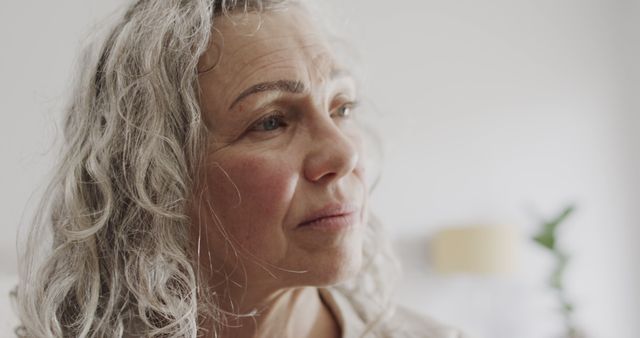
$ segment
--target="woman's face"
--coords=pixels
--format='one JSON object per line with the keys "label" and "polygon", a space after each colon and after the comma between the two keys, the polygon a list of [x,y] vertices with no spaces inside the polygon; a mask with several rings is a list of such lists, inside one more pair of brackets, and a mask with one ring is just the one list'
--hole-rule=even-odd
{"label": "woman's face", "polygon": [[[200,61],[201,111],[209,131],[207,151],[196,189],[194,216],[199,225],[197,237],[200,241],[200,265],[209,268],[212,278],[216,278],[216,270],[224,269],[224,274],[242,271],[240,277],[266,288],[305,285],[326,285],[335,283],[354,275],[360,269],[368,190],[365,184],[362,143],[358,128],[353,119],[356,96],[355,82],[335,59],[323,37],[309,22],[309,18],[303,10],[295,7],[285,11],[217,18],[211,45]],[[302,223],[326,215],[332,216],[310,224]]]}

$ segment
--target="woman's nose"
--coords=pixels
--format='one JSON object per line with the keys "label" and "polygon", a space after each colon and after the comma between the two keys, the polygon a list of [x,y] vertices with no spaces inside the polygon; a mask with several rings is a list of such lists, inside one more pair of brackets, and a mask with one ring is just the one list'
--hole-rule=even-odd
{"label": "woman's nose", "polygon": [[309,148],[304,163],[304,174],[307,179],[311,181],[316,182],[323,180],[333,180],[344,176],[355,170],[358,164],[360,154],[355,142],[343,129],[332,120],[328,119],[324,119],[313,127],[308,139],[309,141]]}

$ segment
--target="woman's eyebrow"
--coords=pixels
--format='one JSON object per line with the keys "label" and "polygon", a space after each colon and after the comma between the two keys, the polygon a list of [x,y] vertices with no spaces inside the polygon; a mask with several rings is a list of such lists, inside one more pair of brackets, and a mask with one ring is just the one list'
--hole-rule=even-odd
{"label": "woman's eyebrow", "polygon": [[237,104],[242,100],[251,95],[262,92],[269,91],[280,91],[299,94],[305,91],[305,85],[301,81],[287,80],[279,80],[275,81],[271,81],[259,83],[252,86],[243,91],[233,102],[228,109],[230,110]]}
{"label": "woman's eyebrow", "polygon": [[[278,80],[274,81],[268,81],[259,83],[252,86],[243,91],[231,104],[229,107],[230,110],[241,101],[247,97],[259,93],[269,91],[279,91],[297,94],[304,92],[306,87],[303,82],[294,80]],[[336,78],[347,77],[351,76],[350,72],[343,69],[335,69],[331,71],[329,78],[334,81]]]}

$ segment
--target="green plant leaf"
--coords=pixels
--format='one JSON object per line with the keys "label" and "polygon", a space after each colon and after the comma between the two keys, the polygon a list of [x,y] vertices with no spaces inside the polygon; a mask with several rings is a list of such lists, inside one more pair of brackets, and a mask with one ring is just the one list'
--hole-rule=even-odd
{"label": "green plant leaf", "polygon": [[560,224],[564,222],[566,219],[575,209],[574,205],[570,205],[563,210],[557,217],[550,221],[544,223],[542,227],[542,231],[540,233],[533,237],[533,240],[540,245],[550,250],[555,250],[556,246],[556,231]]}
{"label": "green plant leaf", "polygon": [[543,232],[533,238],[535,242],[544,247],[550,250],[554,250],[555,246],[555,238],[553,234],[547,232]]}
{"label": "green plant leaf", "polygon": [[559,290],[563,289],[563,275],[569,259],[567,255],[561,252],[555,251],[554,255],[556,259],[556,265],[550,279],[550,286],[555,289]]}
{"label": "green plant leaf", "polygon": [[573,312],[574,308],[574,306],[570,303],[565,303],[564,305],[563,303],[563,308],[565,312],[569,313]]}
{"label": "green plant leaf", "polygon": [[564,273],[569,261],[569,255],[565,253],[557,245],[557,241],[556,232],[559,226],[574,212],[575,208],[572,204],[563,210],[559,215],[552,220],[542,224],[540,232],[532,238],[534,242],[549,250],[555,261],[555,266],[549,278],[549,285],[554,290],[560,305],[560,309],[566,320],[567,338],[581,338],[584,336],[575,329],[571,323],[571,317],[574,310],[574,305],[567,300],[563,284],[563,279]]}

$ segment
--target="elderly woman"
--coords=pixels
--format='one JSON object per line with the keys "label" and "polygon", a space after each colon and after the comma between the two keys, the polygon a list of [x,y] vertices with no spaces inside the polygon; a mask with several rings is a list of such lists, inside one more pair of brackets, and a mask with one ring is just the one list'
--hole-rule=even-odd
{"label": "elderly woman", "polygon": [[354,112],[359,101],[355,82],[300,3],[280,1],[138,0],[98,46],[90,47],[65,119],[65,148],[57,171],[27,242],[21,264],[21,282],[16,296],[22,325],[17,335],[34,337],[459,337],[458,332],[394,306],[388,299],[391,262],[380,229],[368,211],[364,141]]}

